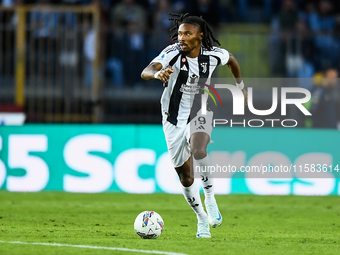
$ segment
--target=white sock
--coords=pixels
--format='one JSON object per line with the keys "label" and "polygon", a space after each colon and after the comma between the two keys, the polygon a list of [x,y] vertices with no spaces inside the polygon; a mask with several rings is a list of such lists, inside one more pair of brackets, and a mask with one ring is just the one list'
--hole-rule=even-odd
{"label": "white sock", "polygon": [[[201,177],[201,181],[203,189],[205,196],[205,204],[210,203],[215,203],[216,201],[214,195],[214,179],[212,178],[210,173],[206,172],[202,172],[200,173]],[[211,166],[211,161],[209,157],[209,155],[208,154],[205,158],[197,160],[196,159],[194,160],[196,165],[202,167],[204,168],[202,169],[208,169],[208,166]]]}
{"label": "white sock", "polygon": [[201,200],[199,192],[199,190],[195,184],[195,181],[190,187],[186,187],[182,186],[183,188],[183,194],[188,203],[194,211],[196,213],[198,221],[207,220],[207,215],[205,211],[204,210]]}

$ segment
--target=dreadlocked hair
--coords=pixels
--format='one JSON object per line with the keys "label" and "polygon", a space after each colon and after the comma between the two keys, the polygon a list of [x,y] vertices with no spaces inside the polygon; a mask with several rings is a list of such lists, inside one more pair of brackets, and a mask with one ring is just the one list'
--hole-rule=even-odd
{"label": "dreadlocked hair", "polygon": [[174,27],[171,28],[170,31],[176,30],[176,32],[170,36],[173,41],[177,41],[178,39],[178,35],[177,31],[180,25],[184,23],[186,23],[195,25],[199,26],[203,35],[202,43],[205,48],[209,50],[211,50],[213,46],[213,43],[217,43],[220,47],[221,43],[215,38],[210,27],[209,27],[207,23],[202,17],[194,16],[189,16],[189,13],[183,14],[170,13],[168,14],[173,17],[168,18],[174,22]]}

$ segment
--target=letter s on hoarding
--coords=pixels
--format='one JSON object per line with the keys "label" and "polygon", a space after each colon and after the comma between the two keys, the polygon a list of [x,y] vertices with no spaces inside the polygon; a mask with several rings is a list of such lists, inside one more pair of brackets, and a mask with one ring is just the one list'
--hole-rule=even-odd
{"label": "letter s on hoarding", "polygon": [[109,153],[111,152],[112,142],[110,137],[106,135],[96,134],[88,134],[84,135],[79,135],[70,139],[66,144],[64,148],[64,159],[67,165],[72,169],[82,173],[90,175],[86,177],[81,177],[73,176],[69,174],[65,174],[63,181],[63,187],[66,192],[80,192],[93,193],[106,191],[111,186],[113,179],[113,171],[111,163],[107,160],[101,157],[89,154],[89,152],[98,152]]}
{"label": "letter s on hoarding", "polygon": [[[261,173],[253,173],[249,172],[251,173],[246,173],[246,177],[245,182],[247,186],[251,193],[259,195],[290,195],[291,183],[293,179],[293,174],[288,172],[280,172],[280,175],[276,175],[279,177],[274,179],[275,175],[268,178],[268,174],[270,177],[270,173],[263,174],[263,178],[258,178],[261,177]],[[257,154],[250,158],[248,162],[248,166],[258,166],[262,165],[264,166],[269,165],[278,166],[282,165],[287,166],[291,164],[290,159],[284,154],[280,152],[270,151],[266,151]]]}

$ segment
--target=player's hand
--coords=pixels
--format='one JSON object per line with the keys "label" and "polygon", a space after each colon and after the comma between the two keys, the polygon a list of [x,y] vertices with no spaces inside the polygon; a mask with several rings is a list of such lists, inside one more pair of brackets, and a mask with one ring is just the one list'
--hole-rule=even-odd
{"label": "player's hand", "polygon": [[170,78],[170,76],[175,70],[171,68],[167,68],[163,70],[158,74],[157,79],[161,80],[164,83],[168,82],[168,81]]}
{"label": "player's hand", "polygon": [[246,91],[244,87],[242,90],[242,92],[244,96],[244,105],[246,106],[247,105],[248,97],[247,91]]}

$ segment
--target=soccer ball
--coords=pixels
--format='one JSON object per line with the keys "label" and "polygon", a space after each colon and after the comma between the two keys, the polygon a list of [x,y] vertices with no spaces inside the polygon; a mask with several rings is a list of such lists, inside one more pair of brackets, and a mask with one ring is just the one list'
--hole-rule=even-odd
{"label": "soccer ball", "polygon": [[139,214],[136,218],[134,224],[134,228],[136,232],[137,235],[144,239],[154,239],[158,238],[161,234],[164,228],[164,222],[161,216],[157,213],[153,211],[144,211]]}

